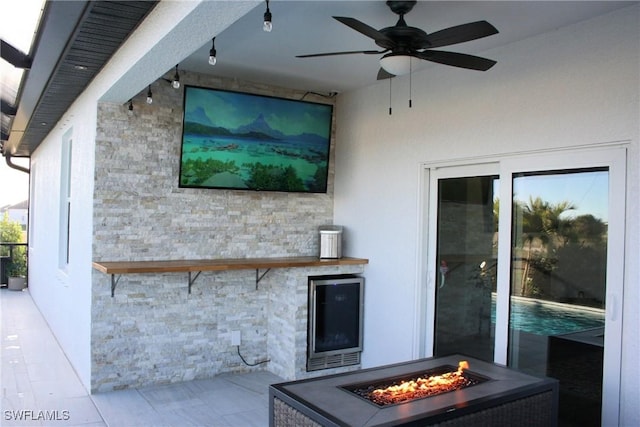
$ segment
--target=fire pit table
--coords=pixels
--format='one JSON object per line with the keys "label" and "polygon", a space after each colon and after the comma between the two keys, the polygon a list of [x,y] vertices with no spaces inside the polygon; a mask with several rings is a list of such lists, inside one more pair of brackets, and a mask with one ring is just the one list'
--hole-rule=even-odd
{"label": "fire pit table", "polygon": [[[289,426],[293,427],[312,426],[416,426],[435,425],[446,426],[495,425],[503,426],[510,425],[547,427],[557,425],[558,401],[558,381],[550,378],[535,377],[498,365],[459,355],[453,355],[445,357],[425,359],[340,374],[271,385],[269,391],[269,405],[270,427]],[[444,388],[442,392],[422,392],[412,399],[403,397],[390,399],[391,403],[380,403],[379,399],[369,399],[367,395],[388,392],[396,393],[401,388],[420,387],[420,383],[433,383],[452,376],[461,378],[462,387]],[[468,363],[468,369],[458,368],[462,360]]]}

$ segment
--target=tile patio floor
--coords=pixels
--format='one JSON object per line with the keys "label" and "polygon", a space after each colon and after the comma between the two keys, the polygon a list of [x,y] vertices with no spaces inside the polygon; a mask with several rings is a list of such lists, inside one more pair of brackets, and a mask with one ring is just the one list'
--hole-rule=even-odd
{"label": "tile patio floor", "polygon": [[267,372],[259,372],[244,374],[224,374],[208,380],[199,380],[169,385],[119,391],[90,395],[81,383],[27,290],[21,292],[1,288],[0,292],[1,342],[1,381],[2,402],[0,416],[0,426],[83,426],[92,427],[203,426],[268,427],[268,385],[284,381],[279,377]]}

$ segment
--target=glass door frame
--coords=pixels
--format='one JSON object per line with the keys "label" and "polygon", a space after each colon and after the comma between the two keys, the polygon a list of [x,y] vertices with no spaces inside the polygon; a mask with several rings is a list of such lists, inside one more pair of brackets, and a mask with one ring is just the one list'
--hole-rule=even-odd
{"label": "glass door frame", "polygon": [[427,248],[426,253],[426,262],[422,269],[423,273],[421,277],[426,277],[426,283],[420,288],[425,290],[424,295],[419,301],[426,301],[421,318],[424,319],[421,326],[416,329],[424,331],[424,338],[421,342],[423,350],[421,356],[426,357],[432,357],[435,339],[436,290],[437,260],[437,228],[438,184],[439,179],[495,175],[499,175],[499,163],[489,162],[491,163],[480,163],[457,166],[437,166],[427,167],[423,170],[424,194],[425,215],[422,216],[425,221],[427,233],[420,233],[425,237],[422,246]]}
{"label": "glass door frame", "polygon": [[512,179],[515,173],[583,169],[598,167],[607,167],[609,172],[609,211],[605,313],[606,317],[603,370],[602,425],[617,425],[619,420],[622,342],[622,309],[624,282],[625,222],[626,198],[626,151],[624,147],[617,146],[608,148],[587,148],[553,151],[496,157],[491,161],[484,159],[442,163],[425,163],[421,165],[420,223],[419,228],[420,235],[418,273],[421,278],[416,295],[420,305],[417,318],[419,335],[415,346],[418,357],[433,357],[435,323],[436,279],[438,179],[493,175],[500,176],[499,199],[510,203],[501,203],[499,217],[497,291],[494,363],[507,365],[509,338],[509,313],[511,266]]}

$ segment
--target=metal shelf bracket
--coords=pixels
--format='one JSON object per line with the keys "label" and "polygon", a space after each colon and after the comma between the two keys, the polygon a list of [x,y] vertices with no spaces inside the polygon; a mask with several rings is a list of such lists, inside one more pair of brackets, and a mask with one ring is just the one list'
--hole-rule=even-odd
{"label": "metal shelf bracket", "polygon": [[117,280],[115,274],[112,274],[111,277],[111,296],[113,299],[115,292],[115,290],[119,281],[121,277],[121,275],[117,275]]}
{"label": "metal shelf bracket", "polygon": [[195,281],[199,276],[201,273],[201,271],[199,271],[195,274],[196,275],[192,277],[192,272],[188,272],[188,293],[191,294],[191,290],[192,286]]}
{"label": "metal shelf bracket", "polygon": [[263,272],[261,276],[259,273],[259,269],[256,269],[256,290],[258,290],[258,285],[259,283],[271,269],[272,268],[267,268],[267,270]]}

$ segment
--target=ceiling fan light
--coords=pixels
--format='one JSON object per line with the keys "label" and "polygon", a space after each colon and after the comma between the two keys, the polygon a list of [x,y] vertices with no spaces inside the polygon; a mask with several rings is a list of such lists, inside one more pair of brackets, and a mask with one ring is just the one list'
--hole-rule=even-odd
{"label": "ceiling fan light", "polygon": [[390,54],[383,56],[380,60],[380,65],[384,70],[393,75],[398,76],[409,74],[411,70],[411,62],[412,56],[408,55],[400,54]]}

